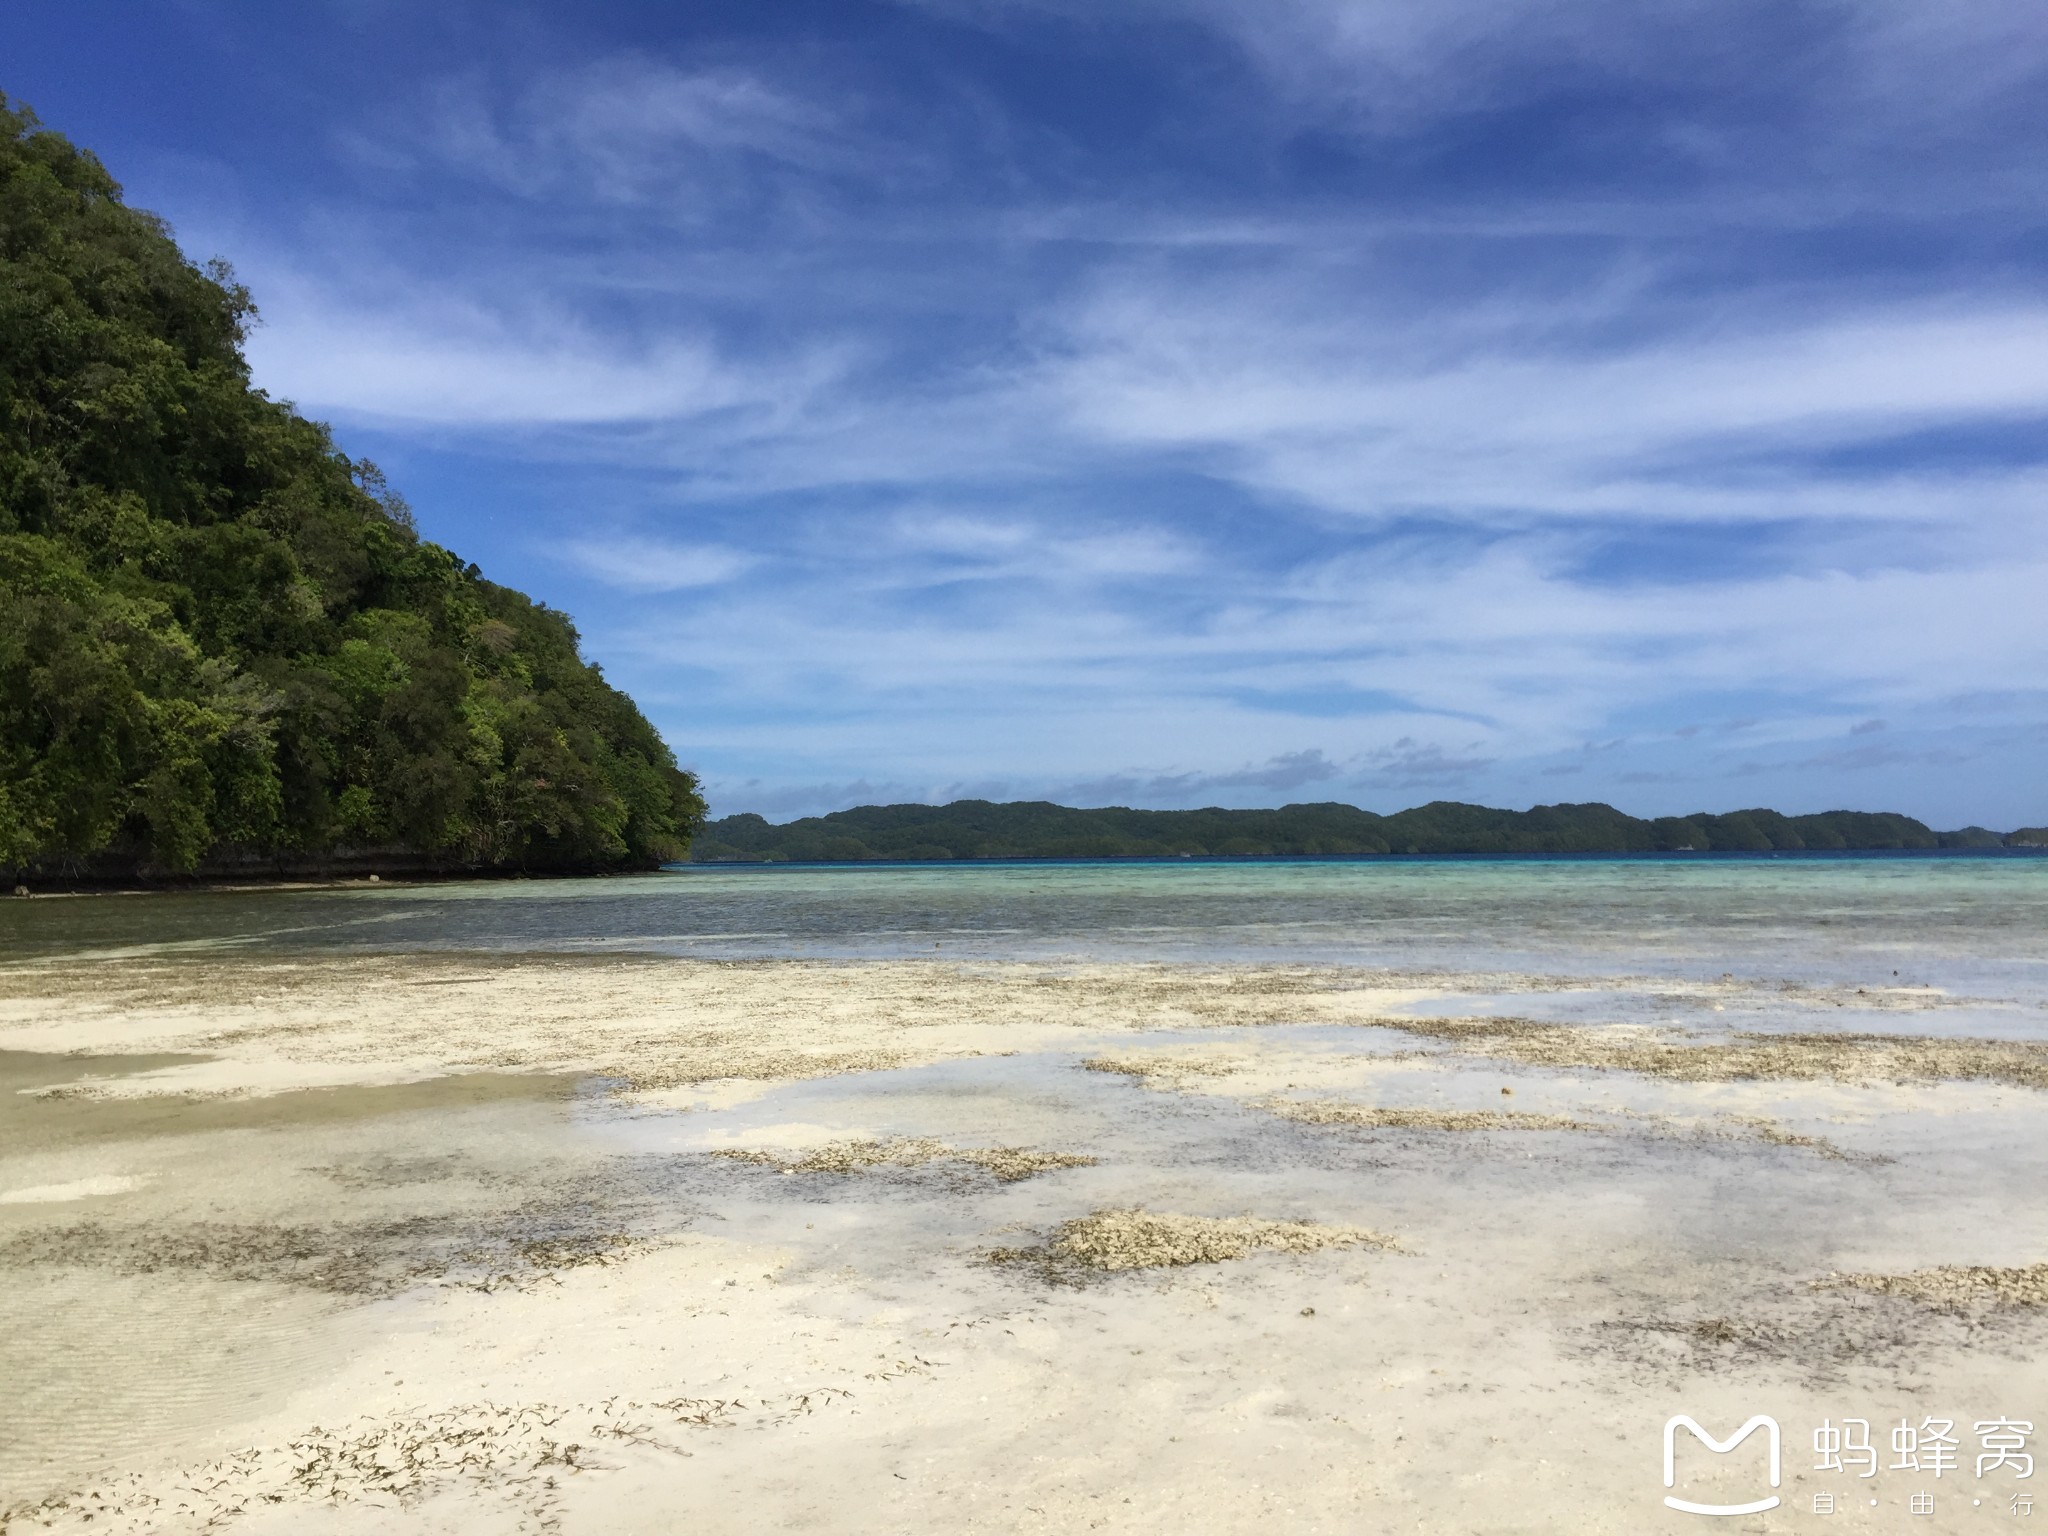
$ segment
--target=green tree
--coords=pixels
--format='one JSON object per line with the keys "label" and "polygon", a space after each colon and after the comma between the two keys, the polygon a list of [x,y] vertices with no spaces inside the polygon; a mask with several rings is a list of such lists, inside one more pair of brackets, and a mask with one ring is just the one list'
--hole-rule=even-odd
{"label": "green tree", "polygon": [[256,307],[225,264],[188,262],[158,218],[128,207],[99,161],[0,96],[0,864],[13,869],[186,870],[263,858],[304,862],[363,849],[440,865],[567,870],[645,867],[683,855],[705,812],[697,786],[637,709],[582,658],[572,624],[419,537],[411,512],[372,462],[349,459],[323,427],[252,387],[241,348]]}

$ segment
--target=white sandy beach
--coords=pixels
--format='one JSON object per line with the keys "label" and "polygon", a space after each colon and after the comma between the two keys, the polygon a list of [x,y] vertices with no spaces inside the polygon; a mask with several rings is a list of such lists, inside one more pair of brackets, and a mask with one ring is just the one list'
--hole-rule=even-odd
{"label": "white sandy beach", "polygon": [[[1724,1428],[1764,1411],[1785,1425],[1783,1504],[1739,1529],[1803,1529],[1816,1491],[1855,1484],[1811,1470],[1811,1429],[1824,1419],[2025,1416],[2048,1385],[2025,1278],[2048,1249],[2048,1149],[2034,1132],[2048,1052],[2025,1039],[2039,1005],[1901,986],[1380,971],[1342,967],[436,956],[210,957],[17,964],[0,981],[0,1058],[9,1074],[0,1212],[9,1402],[0,1411],[7,1529],[323,1531],[1645,1531],[1699,1523],[1662,1507],[1659,1429],[1677,1411]],[[1885,1472],[1829,1528],[1900,1529],[1910,1476]],[[1992,1478],[1963,1486],[1913,1529],[1978,1530]],[[1138,1242],[1105,1270],[1077,1221],[1133,1211]],[[2022,1304],[1973,1282],[1884,1281],[1950,1265],[2005,1271]]]}

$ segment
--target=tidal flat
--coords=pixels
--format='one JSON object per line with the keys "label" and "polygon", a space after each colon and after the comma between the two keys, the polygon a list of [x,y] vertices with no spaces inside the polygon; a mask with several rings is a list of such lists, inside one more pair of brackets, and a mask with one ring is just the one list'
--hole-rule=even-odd
{"label": "tidal flat", "polygon": [[1994,859],[693,871],[623,881],[39,899],[0,909],[0,1530],[187,1531],[1655,1531],[1695,1522],[1664,1507],[1660,1430],[1679,1411],[1725,1432],[1757,1412],[1784,1425],[1783,1503],[1742,1528],[1792,1531],[1845,1479],[1814,1464],[1815,1425],[1955,1420],[1965,1453],[1932,1515],[1906,1517],[1913,1472],[1882,1469],[1832,1523],[1846,1530],[1977,1530],[2008,1469],[1970,1478],[1977,1420],[2048,1419],[2048,861]]}

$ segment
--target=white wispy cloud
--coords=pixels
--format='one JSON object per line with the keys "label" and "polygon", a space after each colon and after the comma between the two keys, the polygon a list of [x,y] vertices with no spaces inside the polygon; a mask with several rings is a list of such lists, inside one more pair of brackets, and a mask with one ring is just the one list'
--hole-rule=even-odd
{"label": "white wispy cloud", "polygon": [[[2047,72],[2033,0],[1961,0],[1941,7],[1847,4],[1788,7],[1715,0],[1675,0],[1650,8],[1624,0],[1404,0],[1269,0],[1252,7],[1235,0],[1134,0],[1110,13],[1086,0],[903,0],[953,19],[1024,31],[1053,16],[1092,31],[1169,19],[1193,25],[1226,40],[1258,68],[1286,116],[1392,137],[1413,136],[1444,117],[1466,120],[1588,85],[1664,98],[1674,110],[1642,126],[1644,135],[1715,168],[1768,177],[1773,168],[1725,163],[1753,133],[1770,135],[1839,169],[1853,153],[1897,161],[1902,134],[1937,144],[1963,138],[2001,102],[2022,108]],[[1748,111],[1715,113],[1728,96]],[[1758,38],[1769,39],[1769,58],[1759,61]]]}
{"label": "white wispy cloud", "polygon": [[1097,582],[1192,575],[1209,563],[1198,543],[1180,532],[1160,527],[1101,525],[1090,519],[1060,521],[967,514],[951,511],[910,511],[898,515],[889,528],[902,563],[894,566],[897,583],[913,584],[964,579]]}
{"label": "white wispy cloud", "polygon": [[[2014,802],[2047,700],[2048,633],[2031,617],[2048,570],[2048,467],[2029,447],[2048,418],[2048,314],[2011,210],[2037,207],[2048,164],[1997,149],[2048,66],[2030,2],[1808,9],[1524,0],[1145,0],[1111,11],[1075,0],[922,0],[1083,62],[1143,42],[1140,76],[1172,104],[1086,119],[970,81],[941,89],[868,58],[834,76],[818,49],[647,49],[428,82],[349,142],[379,198],[337,203],[259,242],[258,379],[318,412],[474,452],[615,473],[646,489],[598,535],[534,526],[527,544],[618,593],[589,638],[736,810],[982,790],[1134,798],[1594,792],[1680,795],[1742,768],[1756,784],[1914,783],[1940,752],[2004,754],[1990,773]],[[1465,182],[1474,134],[1511,128],[1556,148],[1564,172],[1530,160]]]}
{"label": "white wispy cloud", "polygon": [[[1617,719],[1657,717],[1678,701],[1753,693],[1759,683],[1790,690],[1799,707],[1745,727],[1669,782],[1694,785],[1740,760],[1846,770],[1853,765],[1831,746],[1877,707],[1912,721],[1940,717],[1957,695],[2048,674],[2048,639],[2031,617],[2029,594],[2048,578],[2048,559],[1987,571],[1787,575],[1682,588],[1617,589],[1579,582],[1544,558],[1544,548],[1507,546],[1465,563],[1365,554],[1320,563],[1265,584],[1241,581],[1206,622],[1174,629],[1133,617],[1128,604],[1069,601],[1049,611],[1023,591],[1012,604],[963,616],[869,608],[816,590],[770,607],[738,591],[685,624],[648,627],[615,643],[655,672],[670,661],[711,670],[766,715],[721,739],[734,754],[776,753],[796,717],[807,750],[868,767],[875,783],[890,764],[920,763],[925,787],[971,782],[978,762],[1001,761],[1018,792],[1181,801],[1235,789],[1255,800],[1315,783],[1373,798],[1488,783],[1538,795],[1538,764],[1606,739],[1596,781],[1608,796],[1630,797],[1628,777],[1671,729],[1613,727]],[[1319,720],[1265,701],[1276,690],[1311,698],[1377,691],[1390,700],[1371,709]],[[2037,688],[1971,707],[1980,722],[2048,717],[2048,690]],[[1342,765],[1339,774],[1262,775],[1242,762],[1263,745],[1276,767]],[[1103,760],[1129,766],[1110,778],[1086,770]]]}
{"label": "white wispy cloud", "polygon": [[842,371],[845,357],[827,346],[796,350],[779,357],[737,356],[687,327],[645,337],[602,329],[526,284],[518,293],[471,291],[440,281],[397,278],[385,283],[327,280],[272,267],[265,285],[264,319],[247,347],[260,383],[312,410],[428,427],[609,427],[737,414],[755,431],[791,415]]}
{"label": "white wispy cloud", "polygon": [[718,545],[687,546],[634,537],[572,540],[559,546],[558,553],[579,568],[609,586],[635,593],[662,593],[716,586],[735,580],[761,562],[759,555]]}
{"label": "white wispy cloud", "polygon": [[[1542,330],[1543,305],[1531,304],[1520,317],[1521,335],[1458,336],[1454,303],[1424,322],[1348,316],[1342,292],[1277,264],[1227,283],[1116,282],[1073,317],[1064,356],[1048,364],[1041,380],[1075,434],[1123,444],[1201,451],[1209,468],[1340,511],[1387,514],[1416,508],[1488,514],[1623,514],[1639,518],[1925,517],[1938,508],[1935,477],[1907,471],[1900,492],[1806,471],[1733,480],[1718,468],[1751,453],[1807,453],[1960,421],[2023,419],[2048,414],[2048,307],[2017,303],[1932,313],[1908,304],[1799,321],[1766,300],[1702,334],[1660,335],[1594,348]],[[1946,498],[1956,506],[1992,495],[2038,497],[2040,474],[2030,467],[1969,477]]]}
{"label": "white wispy cloud", "polygon": [[635,204],[660,199],[674,215],[689,215],[678,194],[706,197],[758,196],[745,178],[767,169],[842,172],[859,163],[845,96],[831,108],[818,90],[804,92],[776,80],[766,71],[733,63],[691,68],[637,51],[605,56],[530,80],[509,91],[479,72],[444,78],[412,110],[376,130],[358,129],[347,139],[351,152],[369,164],[402,168],[431,163],[481,179],[517,195],[571,208],[583,203]]}

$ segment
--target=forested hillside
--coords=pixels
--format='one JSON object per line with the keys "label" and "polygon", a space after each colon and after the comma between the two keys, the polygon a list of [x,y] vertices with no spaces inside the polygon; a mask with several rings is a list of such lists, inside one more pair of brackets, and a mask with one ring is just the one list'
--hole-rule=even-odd
{"label": "forested hillside", "polygon": [[1385,816],[1337,803],[1291,805],[1275,810],[1150,811],[1121,808],[1075,809],[1043,802],[995,803],[968,799],[947,805],[866,806],[774,826],[758,815],[736,814],[707,824],[693,852],[698,861],[809,861],[1028,858],[1416,854],[1568,854],[1881,850],[2021,846],[2043,840],[2037,830],[2004,836],[1978,827],[1943,834],[1897,814],[1841,811],[1793,817],[1762,809],[1651,820],[1636,819],[1603,804],[1538,806],[1524,813],[1442,801]]}
{"label": "forested hillside", "polygon": [[188,263],[159,219],[124,205],[117,185],[94,158],[0,97],[0,870],[49,873],[171,873],[206,869],[315,868],[369,857],[415,867],[574,870],[646,867],[683,855],[704,810],[695,784],[634,705],[581,659],[572,623],[418,536],[409,512],[371,463],[351,460],[322,427],[252,387],[240,347],[256,308],[225,266]]}

